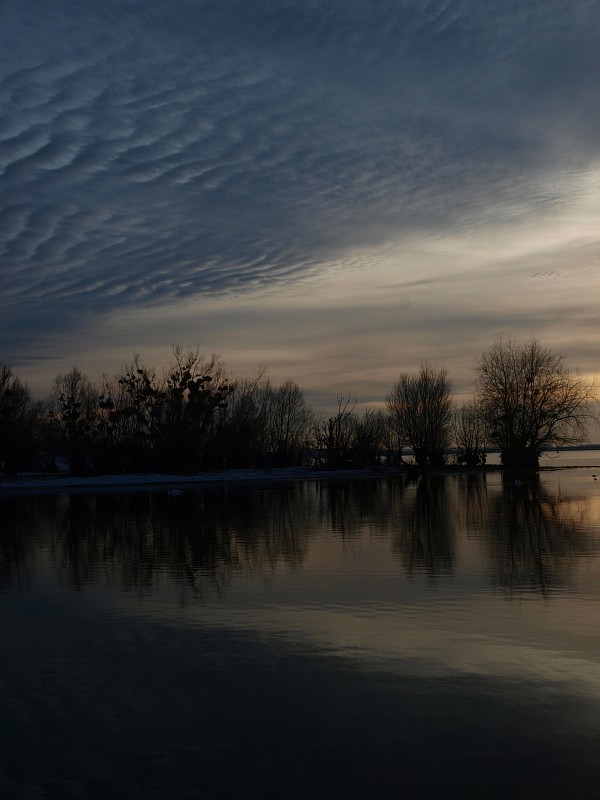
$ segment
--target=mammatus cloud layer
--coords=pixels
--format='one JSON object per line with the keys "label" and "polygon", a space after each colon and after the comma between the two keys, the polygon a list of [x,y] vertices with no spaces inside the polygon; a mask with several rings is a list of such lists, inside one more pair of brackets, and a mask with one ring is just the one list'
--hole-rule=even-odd
{"label": "mammatus cloud layer", "polygon": [[103,364],[102,352],[120,357],[103,365],[110,371],[134,350],[152,348],[157,330],[169,341],[205,342],[245,364],[269,363],[269,342],[284,341],[275,360],[280,369],[321,389],[313,363],[318,357],[323,376],[348,374],[357,392],[367,366],[373,374],[364,391],[375,396],[384,378],[425,358],[463,364],[498,335],[537,336],[569,351],[584,370],[596,371],[598,273],[600,170],[600,106],[596,98],[600,75],[600,8],[595,0],[536,0],[490,4],[474,0],[272,0],[204,2],[196,0],[76,0],[4,1],[0,15],[0,282],[2,359],[17,366],[31,363],[41,376],[43,357],[71,362]]}

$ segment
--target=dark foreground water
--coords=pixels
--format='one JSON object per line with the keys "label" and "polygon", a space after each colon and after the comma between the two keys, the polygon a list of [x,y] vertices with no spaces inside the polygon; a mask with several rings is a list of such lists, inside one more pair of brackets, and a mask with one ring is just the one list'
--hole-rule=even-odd
{"label": "dark foreground water", "polygon": [[178,498],[162,491],[0,497],[0,797],[5,798],[260,798],[599,798],[600,792],[600,485],[592,468],[549,473],[518,488],[498,474],[477,477],[455,476],[416,482],[385,480],[187,489]]}

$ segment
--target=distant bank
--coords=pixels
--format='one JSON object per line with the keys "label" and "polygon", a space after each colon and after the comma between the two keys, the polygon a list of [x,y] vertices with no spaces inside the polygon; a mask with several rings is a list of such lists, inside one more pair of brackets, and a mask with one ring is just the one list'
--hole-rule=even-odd
{"label": "distant bank", "polygon": [[[135,474],[76,476],[61,474],[22,473],[12,477],[0,477],[0,492],[6,493],[19,492],[95,491],[112,490],[153,489],[161,487],[168,491],[229,482],[290,482],[302,480],[341,480],[386,477],[394,477],[402,474],[416,472],[408,466],[332,470],[309,467],[303,467],[219,470],[188,475],[172,474]],[[540,460],[540,471],[575,468],[600,468],[600,445],[588,445],[545,452]],[[447,474],[483,473],[501,469],[499,454],[491,453],[487,464],[483,467],[471,468],[452,465],[432,471]]]}

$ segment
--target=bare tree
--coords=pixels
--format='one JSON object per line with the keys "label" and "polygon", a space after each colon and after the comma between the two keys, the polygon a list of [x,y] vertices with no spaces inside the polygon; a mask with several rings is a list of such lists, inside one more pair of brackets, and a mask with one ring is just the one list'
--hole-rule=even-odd
{"label": "bare tree", "polygon": [[382,448],[385,453],[385,462],[388,466],[396,464],[403,464],[403,449],[405,444],[398,430],[394,416],[388,409],[386,413],[382,412]]}
{"label": "bare tree", "polygon": [[233,384],[234,390],[229,400],[225,413],[221,415],[218,437],[218,443],[221,453],[222,463],[232,466],[249,466],[263,464],[267,456],[269,432],[268,426],[270,399],[273,391],[268,379],[265,375],[265,369],[261,367],[253,377],[237,379]]}
{"label": "bare tree", "polygon": [[69,372],[58,374],[55,378],[50,404],[50,415],[58,433],[59,442],[69,459],[71,472],[86,471],[89,467],[87,461],[90,456],[92,439],[97,417],[98,403],[98,393],[95,386],[75,365]]}
{"label": "bare tree", "polygon": [[0,362],[0,469],[4,468],[9,473],[14,473],[27,458],[32,431],[31,419],[34,411],[29,390],[13,372],[9,366]]}
{"label": "bare tree", "polygon": [[282,465],[294,465],[300,463],[306,447],[313,418],[312,410],[305,400],[304,395],[297,383],[288,379],[280,386],[271,392],[268,403],[267,427],[268,435],[268,451],[275,464]]}
{"label": "bare tree", "polygon": [[360,416],[356,414],[353,428],[352,459],[356,466],[370,466],[380,463],[380,452],[384,445],[386,434],[386,422],[385,415],[378,409],[367,407]]}
{"label": "bare tree", "polygon": [[452,421],[452,440],[458,451],[458,461],[472,467],[484,464],[486,460],[486,447],[488,436],[486,420],[479,407],[473,403],[468,403],[455,410]]}
{"label": "bare tree", "polygon": [[596,399],[595,386],[580,376],[570,373],[564,365],[564,356],[541,346],[536,339],[521,345],[509,339],[497,341],[490,350],[482,355],[477,362],[476,399],[489,428],[490,441],[501,449],[502,463],[506,466],[536,469],[539,465],[539,457],[544,448],[572,444],[583,441],[586,436],[586,423],[594,418],[590,406]]}
{"label": "bare tree", "polygon": [[121,472],[146,466],[144,459],[145,453],[140,452],[138,430],[138,422],[131,410],[131,397],[121,377],[110,378],[104,374],[100,383],[96,424],[96,466],[100,471],[113,472]]}
{"label": "bare tree", "polygon": [[353,420],[353,413],[357,400],[349,393],[340,392],[337,397],[337,411],[329,417],[321,417],[316,423],[313,434],[313,439],[319,463],[325,466],[332,467],[347,466],[349,459],[351,432],[351,428]]}
{"label": "bare tree", "polygon": [[451,385],[444,368],[435,369],[425,362],[417,373],[402,373],[387,398],[387,404],[402,443],[411,447],[414,453],[416,462],[419,466],[435,466],[443,464],[445,460],[445,453],[450,440],[451,404]]}
{"label": "bare tree", "polygon": [[132,365],[128,365],[118,379],[118,383],[123,404],[116,416],[122,426],[127,424],[130,446],[136,452],[135,460],[137,465],[149,466],[150,454],[156,450],[160,431],[164,418],[166,393],[164,382],[157,377],[154,369],[148,367],[141,363],[139,355],[135,354]]}
{"label": "bare tree", "polygon": [[161,460],[168,468],[191,470],[206,465],[207,445],[216,434],[216,415],[225,411],[228,399],[234,390],[225,373],[224,364],[214,355],[208,360],[197,349],[186,352],[176,344],[173,348],[174,362],[167,368],[164,384],[164,415],[160,432]]}

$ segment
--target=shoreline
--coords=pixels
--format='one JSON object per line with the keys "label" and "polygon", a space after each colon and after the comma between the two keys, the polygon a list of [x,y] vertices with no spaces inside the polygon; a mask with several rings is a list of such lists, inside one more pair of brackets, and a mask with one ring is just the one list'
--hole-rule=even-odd
{"label": "shoreline", "polygon": [[143,473],[112,475],[71,476],[67,474],[55,474],[45,475],[26,473],[10,478],[5,476],[0,478],[0,493],[6,494],[14,491],[18,493],[50,490],[54,491],[87,490],[151,489],[161,487],[176,489],[186,486],[196,487],[232,483],[287,483],[305,480],[323,479],[327,480],[357,478],[393,477],[403,474],[402,470],[395,468],[342,469],[341,470],[325,469],[321,470],[303,467],[284,467],[280,468],[250,468],[213,471],[188,475],[172,473]]}
{"label": "shoreline", "polygon": [[[486,465],[475,467],[457,465],[424,469],[411,465],[392,467],[374,467],[358,469],[323,469],[306,467],[254,468],[223,470],[189,475],[154,473],[143,473],[116,475],[71,476],[67,474],[22,473],[12,477],[0,476],[0,494],[73,491],[105,491],[165,488],[180,491],[183,486],[197,487],[231,483],[288,483],[306,480],[339,480],[366,479],[452,475],[481,475],[490,473],[525,474],[533,471],[505,468],[501,465]],[[600,465],[562,465],[558,466],[542,466],[533,472],[546,472],[579,469],[600,469]]]}

